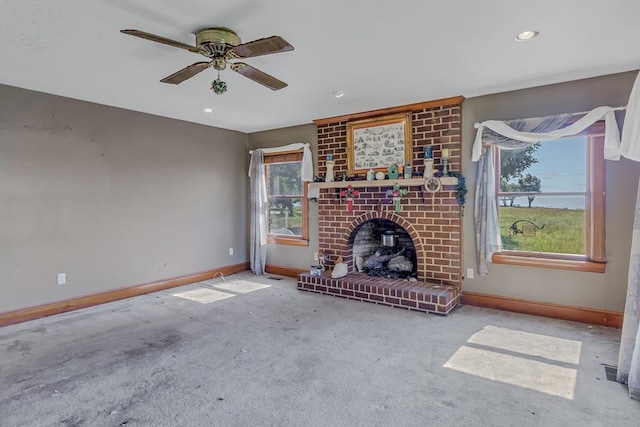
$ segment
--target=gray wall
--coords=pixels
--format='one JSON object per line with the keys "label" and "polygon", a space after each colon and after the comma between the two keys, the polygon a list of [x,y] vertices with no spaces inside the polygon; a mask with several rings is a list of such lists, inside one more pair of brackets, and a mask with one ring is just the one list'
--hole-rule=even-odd
{"label": "gray wall", "polygon": [[475,136],[474,122],[490,119],[504,119],[541,116],[559,113],[585,111],[601,105],[617,106],[626,105],[637,72],[624,73],[467,99],[463,105],[463,168],[469,190],[464,220],[464,272],[468,268],[475,268],[476,278],[464,280],[463,289],[468,291],[577,306],[582,306],[623,312],[626,292],[631,233],[640,164],[624,159],[619,162],[606,161],[606,239],[608,263],[604,274],[504,265],[494,265],[488,277],[477,277],[473,207],[476,165],[470,162],[472,144]]}
{"label": "gray wall", "polygon": [[[317,203],[309,202],[309,246],[305,247],[269,244],[267,251],[267,264],[303,269],[307,269],[314,264],[313,255],[318,249],[318,214]],[[304,125],[253,133],[248,136],[250,149],[276,147],[298,142],[309,143],[311,148],[315,167],[317,167],[317,130],[315,124]]]}
{"label": "gray wall", "polygon": [[[246,134],[173,120],[0,85],[0,312],[178,276],[248,261],[246,152],[248,139]],[[57,285],[57,272],[67,274],[67,285]],[[228,247],[233,247],[235,256],[228,256]]]}

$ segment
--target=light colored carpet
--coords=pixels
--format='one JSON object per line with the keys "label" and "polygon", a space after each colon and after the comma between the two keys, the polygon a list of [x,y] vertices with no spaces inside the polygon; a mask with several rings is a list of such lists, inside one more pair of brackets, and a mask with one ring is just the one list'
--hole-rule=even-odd
{"label": "light colored carpet", "polygon": [[423,426],[427,425],[478,426],[640,426],[640,402],[629,399],[625,386],[607,380],[603,364],[615,365],[620,331],[613,329],[465,306],[443,317],[297,291],[294,279],[273,280],[244,273],[227,278],[231,282],[209,281],[12,326],[0,328],[0,426]]}

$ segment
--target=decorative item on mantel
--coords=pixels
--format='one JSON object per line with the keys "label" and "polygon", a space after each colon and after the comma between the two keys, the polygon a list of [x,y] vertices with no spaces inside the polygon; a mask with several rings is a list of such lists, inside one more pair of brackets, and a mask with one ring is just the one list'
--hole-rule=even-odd
{"label": "decorative item on mantel", "polygon": [[368,170],[367,176],[367,180],[374,181],[372,180],[376,180],[376,172],[372,168]]}
{"label": "decorative item on mantel", "polygon": [[333,170],[334,166],[333,155],[330,154],[326,156],[326,167],[327,169],[325,178],[325,182],[333,182],[334,180],[334,172]]}
{"label": "decorative item on mantel", "polygon": [[443,168],[442,172],[444,176],[447,176],[448,175],[447,170],[447,166],[449,155],[449,149],[442,149],[441,155],[442,165],[443,163]]}
{"label": "decorative item on mantel", "polygon": [[389,179],[397,179],[398,177],[398,165],[394,163],[392,163],[388,168],[388,175]]}
{"label": "decorative item on mantel", "polygon": [[424,169],[423,178],[427,179],[433,176],[433,166],[434,162],[433,157],[433,146],[424,146]]}
{"label": "decorative item on mantel", "polygon": [[411,163],[406,163],[405,167],[404,168],[404,179],[411,179],[412,177],[412,167]]}
{"label": "decorative item on mantel", "polygon": [[425,190],[429,193],[435,193],[441,190],[442,186],[442,185],[440,181],[437,177],[431,176],[432,177],[425,178],[424,186]]}
{"label": "decorative item on mantel", "polygon": [[348,185],[346,189],[347,190],[342,190],[340,193],[341,197],[345,198],[347,202],[347,210],[350,212],[354,211],[353,210],[353,202],[354,198],[359,196],[359,191],[353,189],[352,185]]}
{"label": "decorative item on mantel", "polygon": [[389,197],[393,197],[393,201],[395,206],[395,212],[402,212],[401,200],[402,196],[408,195],[408,189],[400,189],[400,185],[396,182],[392,190],[387,190],[386,194],[388,198]]}

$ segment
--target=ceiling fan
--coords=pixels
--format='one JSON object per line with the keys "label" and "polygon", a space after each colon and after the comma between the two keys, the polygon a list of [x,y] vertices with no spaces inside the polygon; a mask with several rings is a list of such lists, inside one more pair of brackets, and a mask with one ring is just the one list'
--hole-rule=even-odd
{"label": "ceiling fan", "polygon": [[196,44],[192,45],[169,39],[164,37],[133,29],[120,30],[123,33],[197,53],[211,59],[211,61],[197,62],[182,69],[162,79],[162,83],[178,84],[194,76],[207,68],[212,67],[218,71],[218,77],[212,84],[211,89],[217,94],[221,94],[227,91],[226,83],[221,80],[219,73],[229,65],[232,70],[275,91],[287,87],[286,83],[243,62],[228,62],[240,58],[247,58],[276,53],[290,51],[294,49],[286,40],[279,36],[273,36],[252,41],[242,44],[240,37],[232,30],[222,27],[200,30],[195,34]]}

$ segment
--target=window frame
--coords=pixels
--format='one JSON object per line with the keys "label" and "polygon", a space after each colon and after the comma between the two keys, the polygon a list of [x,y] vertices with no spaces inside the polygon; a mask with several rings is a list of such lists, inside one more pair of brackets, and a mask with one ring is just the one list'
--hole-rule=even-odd
{"label": "window frame", "polygon": [[[568,270],[599,273],[604,273],[606,264],[605,230],[606,184],[604,150],[604,121],[599,121],[575,136],[582,136],[586,138],[587,150],[585,188],[585,255],[562,254],[542,252],[534,252],[511,250],[505,250],[493,254],[492,259],[493,264],[503,264]],[[492,147],[494,151],[496,181],[496,205],[499,210],[500,196],[500,159],[498,147]]]}
{"label": "window frame", "polygon": [[[308,208],[307,189],[308,182],[302,181],[303,186],[302,203],[301,211],[302,213],[302,236],[291,236],[276,234],[271,234],[268,230],[267,239],[268,244],[276,244],[298,246],[309,246]],[[303,156],[303,150],[294,150],[276,153],[264,154],[264,165],[266,182],[269,182],[268,169],[266,165],[278,163],[285,163],[302,162]],[[270,197],[267,187],[267,201]],[[267,217],[270,215],[267,212]]]}

